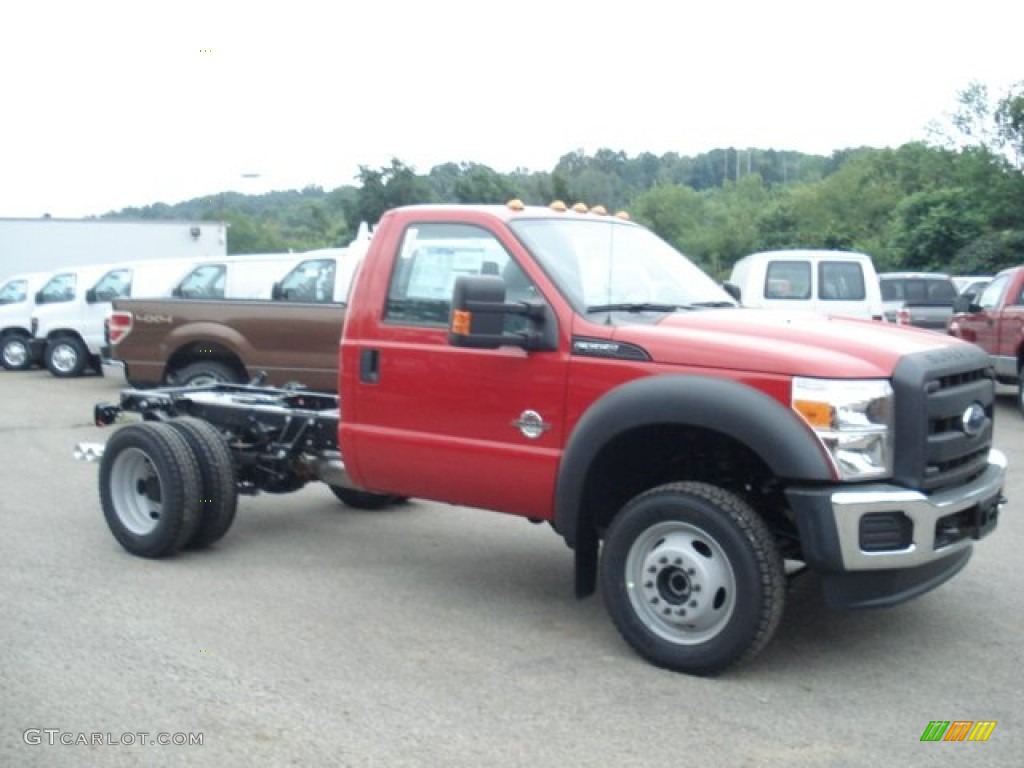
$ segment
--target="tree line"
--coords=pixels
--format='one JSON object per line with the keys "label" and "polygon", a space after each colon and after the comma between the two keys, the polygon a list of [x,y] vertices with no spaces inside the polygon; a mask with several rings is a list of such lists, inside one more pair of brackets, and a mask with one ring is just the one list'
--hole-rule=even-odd
{"label": "tree line", "polygon": [[448,162],[421,174],[398,158],[381,168],[361,166],[353,184],[326,191],[317,186],[253,196],[230,191],[172,205],[161,203],[107,214],[108,218],[171,218],[222,219],[228,222],[228,251],[234,253],[297,251],[347,244],[362,221],[375,222],[388,208],[417,203],[503,203],[514,197],[531,204],[547,204],[555,199],[626,210],[720,279],[726,277],[736,259],[759,250],[803,247],[854,250],[871,254],[880,272],[903,269],[986,275],[1024,261],[1024,82],[994,100],[983,85],[974,83],[958,95],[958,110],[943,124],[932,125],[929,138],[894,148],[852,148],[821,156],[792,151],[722,148],[692,157],[643,153],[633,157],[611,149],[565,153],[552,170],[503,173],[476,162]]}

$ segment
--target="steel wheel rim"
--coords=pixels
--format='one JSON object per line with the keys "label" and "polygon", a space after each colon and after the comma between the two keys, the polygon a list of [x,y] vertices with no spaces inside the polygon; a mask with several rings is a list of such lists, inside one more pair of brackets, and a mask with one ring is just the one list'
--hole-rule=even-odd
{"label": "steel wheel rim", "polygon": [[20,339],[10,339],[4,343],[3,350],[3,358],[6,363],[13,367],[19,367],[24,365],[28,358],[28,347],[27,343]]}
{"label": "steel wheel rim", "polygon": [[146,453],[137,448],[126,448],[116,458],[111,469],[110,487],[113,505],[119,519],[126,529],[137,536],[143,536],[153,532],[159,523],[162,512],[162,480]]}
{"label": "steel wheel rim", "polygon": [[733,615],[736,599],[736,580],[734,571],[724,551],[715,539],[699,528],[690,524],[672,521],[653,525],[634,541],[627,554],[625,572],[629,599],[635,612],[649,630],[665,641],[679,645],[696,645],[709,641],[721,633]]}
{"label": "steel wheel rim", "polygon": [[205,373],[190,378],[186,385],[189,387],[201,387],[214,385],[223,382],[224,379],[216,374],[212,373]]}
{"label": "steel wheel rim", "polygon": [[70,344],[61,343],[54,346],[50,358],[54,368],[63,373],[71,372],[75,367],[78,361],[78,356],[75,350]]}

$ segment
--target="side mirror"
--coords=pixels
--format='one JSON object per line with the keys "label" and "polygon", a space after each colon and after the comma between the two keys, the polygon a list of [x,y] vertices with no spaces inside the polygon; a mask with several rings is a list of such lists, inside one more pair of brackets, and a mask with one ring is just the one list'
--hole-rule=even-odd
{"label": "side mirror", "polygon": [[282,288],[281,282],[275,281],[272,286],[271,293],[271,299],[277,301],[282,300],[286,298],[284,292]]}
{"label": "side mirror", "polygon": [[171,292],[171,295],[176,298],[182,298],[183,292],[181,285],[177,285],[179,286],[175,286]]}
{"label": "side mirror", "polygon": [[741,289],[737,284],[730,282],[723,282],[722,287],[729,295],[739,303],[742,303],[741,293]]}
{"label": "side mirror", "polygon": [[95,288],[90,288],[86,291],[85,298],[86,302],[90,304],[97,303],[98,300],[97,295]]}
{"label": "side mirror", "polygon": [[975,313],[982,311],[982,307],[977,304],[978,295],[975,293],[968,293],[957,296],[953,303],[953,310],[954,314]]}
{"label": "side mirror", "polygon": [[34,299],[36,304],[41,304],[46,303],[45,297],[43,291],[41,290],[35,293]]}
{"label": "side mirror", "polygon": [[[511,346],[529,350],[557,350],[557,326],[553,313],[547,305],[540,303],[505,303],[506,285],[503,277],[488,275],[464,275],[457,278],[454,286],[449,324],[449,342],[452,346],[482,349],[496,349],[503,346]],[[510,317],[522,317],[524,329],[520,332],[506,332],[506,319]]]}

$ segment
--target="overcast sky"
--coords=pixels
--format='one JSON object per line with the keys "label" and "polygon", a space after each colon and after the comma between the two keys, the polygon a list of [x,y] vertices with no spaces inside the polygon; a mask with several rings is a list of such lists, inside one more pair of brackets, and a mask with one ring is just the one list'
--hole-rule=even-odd
{"label": "overcast sky", "polygon": [[582,0],[474,0],[199,2],[25,0],[6,5],[0,19],[0,217],[76,217],[158,202],[171,203],[233,189],[247,194],[317,184],[327,189],[352,183],[360,165],[379,167],[395,156],[423,173],[443,161],[481,162],[499,170],[550,170],[562,155],[575,149],[694,154],[725,146],[788,149],[822,154],[853,146],[894,146],[926,137],[926,125],[954,110],[958,93],[975,80],[1000,93],[1024,77],[1024,4],[1001,1],[798,0]]}

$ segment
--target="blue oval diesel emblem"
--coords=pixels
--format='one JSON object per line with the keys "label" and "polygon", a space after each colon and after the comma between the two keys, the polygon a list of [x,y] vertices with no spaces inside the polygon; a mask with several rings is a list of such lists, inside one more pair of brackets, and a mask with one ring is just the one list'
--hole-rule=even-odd
{"label": "blue oval diesel emblem", "polygon": [[970,437],[974,437],[981,433],[986,421],[986,415],[984,409],[977,401],[968,406],[962,415],[961,421],[963,432]]}

